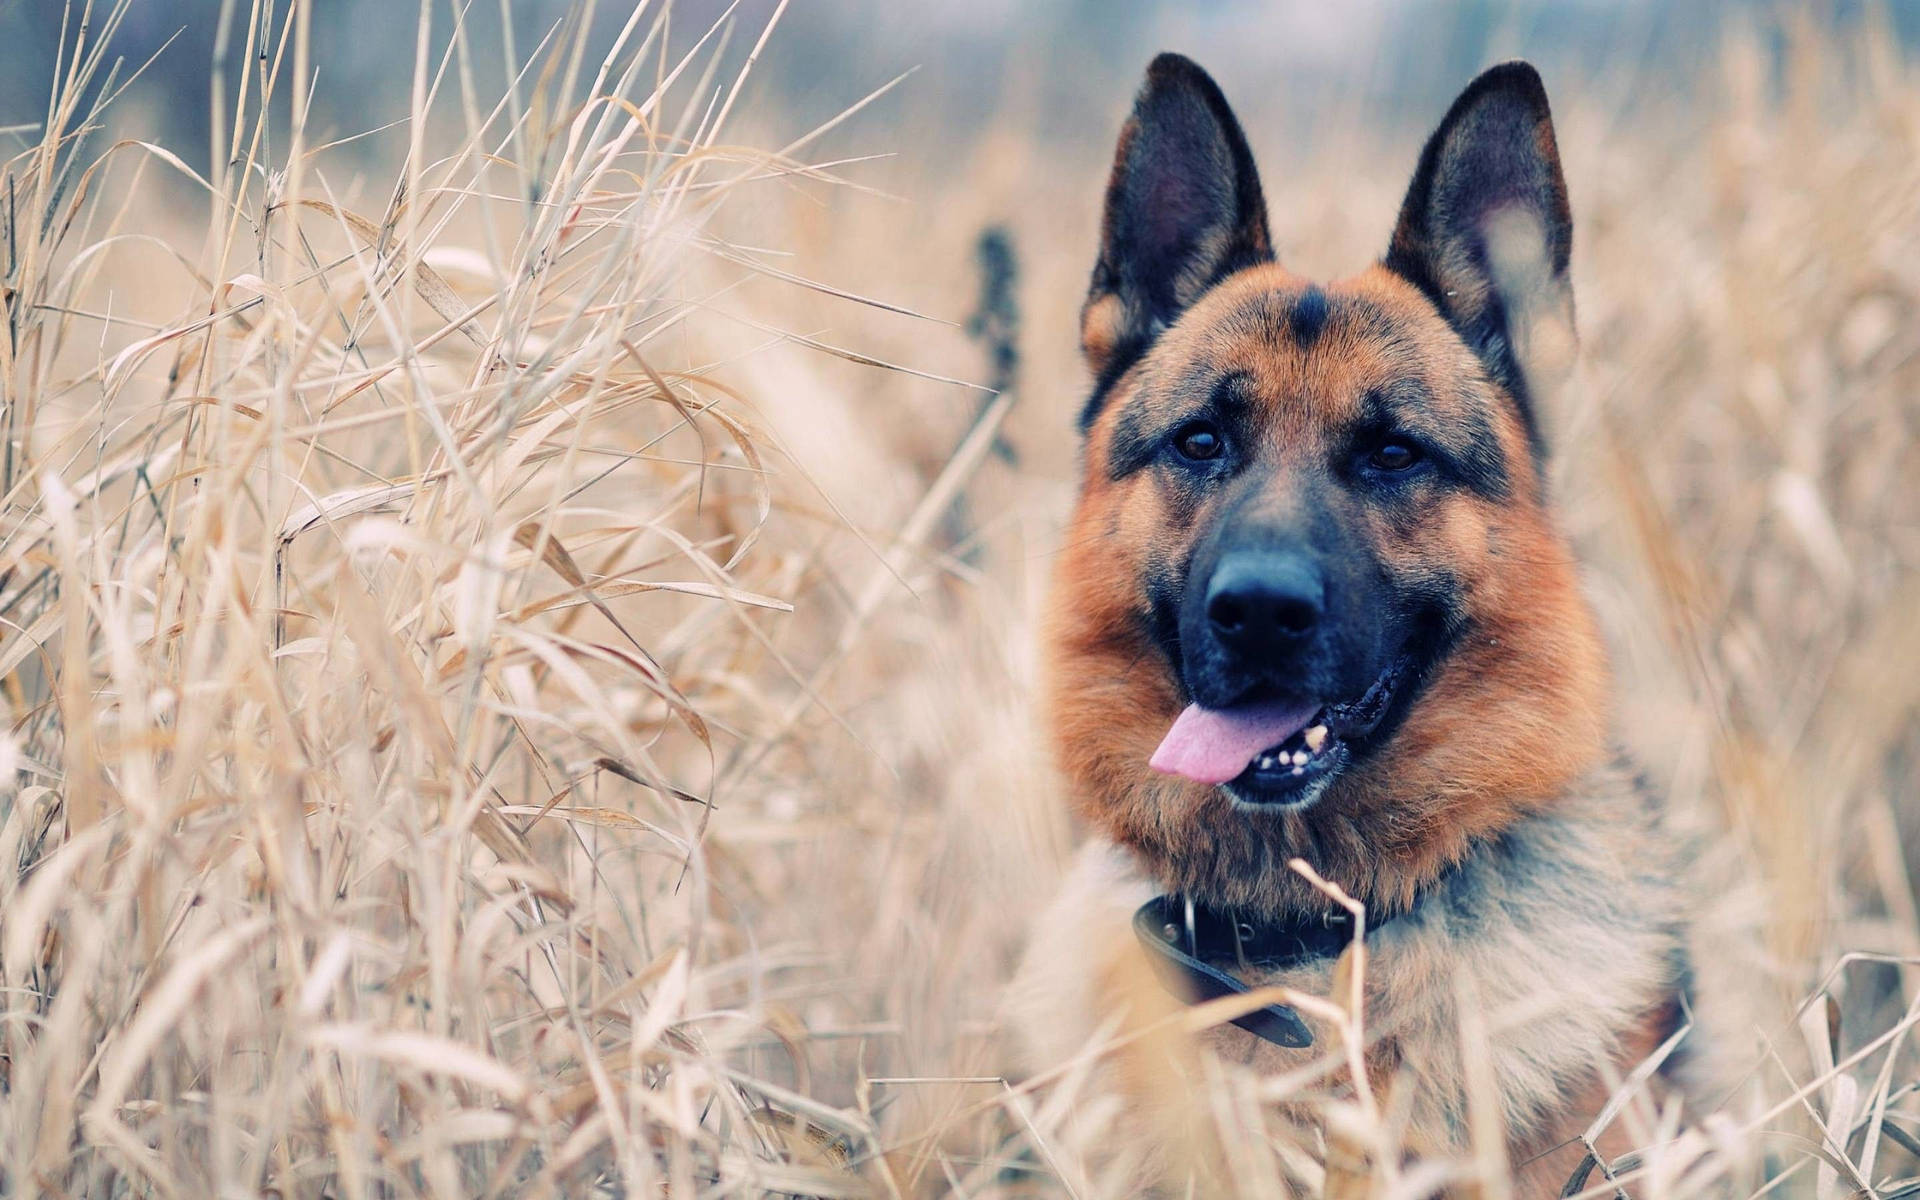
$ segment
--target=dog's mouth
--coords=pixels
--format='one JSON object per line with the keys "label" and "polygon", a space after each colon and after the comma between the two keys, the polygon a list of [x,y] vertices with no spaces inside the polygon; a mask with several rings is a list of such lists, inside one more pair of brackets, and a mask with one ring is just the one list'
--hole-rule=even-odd
{"label": "dog's mouth", "polygon": [[1249,804],[1301,808],[1318,798],[1330,781],[1353,762],[1356,752],[1381,725],[1409,671],[1405,658],[1386,670],[1359,698],[1327,704],[1313,699],[1272,698],[1247,700],[1219,710],[1192,704],[1178,717],[1149,762],[1156,770],[1223,787],[1233,798]]}

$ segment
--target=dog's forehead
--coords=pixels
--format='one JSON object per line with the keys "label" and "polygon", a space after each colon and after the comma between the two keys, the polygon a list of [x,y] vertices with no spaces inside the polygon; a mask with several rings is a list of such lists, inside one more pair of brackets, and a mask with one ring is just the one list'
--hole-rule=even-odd
{"label": "dog's forehead", "polygon": [[1369,399],[1397,388],[1416,387],[1437,416],[1462,416],[1483,408],[1483,378],[1476,361],[1426,300],[1396,277],[1379,270],[1333,283],[1307,282],[1276,266],[1244,271],[1213,288],[1161,341],[1147,391],[1172,401],[1232,380],[1261,417],[1334,428],[1366,417]]}

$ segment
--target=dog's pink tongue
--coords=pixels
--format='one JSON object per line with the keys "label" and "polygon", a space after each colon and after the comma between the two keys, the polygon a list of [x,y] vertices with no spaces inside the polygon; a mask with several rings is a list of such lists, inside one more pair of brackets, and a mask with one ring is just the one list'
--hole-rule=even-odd
{"label": "dog's pink tongue", "polygon": [[1150,759],[1150,766],[1159,771],[1183,776],[1203,783],[1220,784],[1239,776],[1259,752],[1277,745],[1303,728],[1318,710],[1313,703],[1268,702],[1214,711],[1194,704],[1180,714]]}

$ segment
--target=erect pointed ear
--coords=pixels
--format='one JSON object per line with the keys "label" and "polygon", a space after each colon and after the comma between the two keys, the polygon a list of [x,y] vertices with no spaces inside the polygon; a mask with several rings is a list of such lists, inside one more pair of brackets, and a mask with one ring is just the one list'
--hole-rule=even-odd
{"label": "erect pointed ear", "polygon": [[1384,264],[1425,292],[1484,363],[1491,376],[1516,398],[1537,452],[1543,443],[1523,367],[1534,364],[1529,341],[1546,342],[1545,332],[1556,322],[1565,346],[1571,346],[1572,302],[1568,273],[1573,226],[1544,84],[1532,65],[1516,61],[1491,68],[1466,87],[1424,147]]}
{"label": "erect pointed ear", "polygon": [[1100,381],[1096,397],[1186,308],[1214,283],[1236,270],[1272,258],[1264,201],[1246,138],[1218,86],[1197,64],[1170,52],[1154,59],[1120,136],[1106,196],[1101,247],[1082,318],[1082,349]]}

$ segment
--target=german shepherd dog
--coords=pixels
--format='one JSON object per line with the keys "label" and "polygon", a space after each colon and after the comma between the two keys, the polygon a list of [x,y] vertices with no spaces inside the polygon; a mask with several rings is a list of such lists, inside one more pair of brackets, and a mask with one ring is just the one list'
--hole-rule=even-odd
{"label": "german shepherd dog", "polygon": [[[1079,814],[1097,835],[1036,931],[1015,992],[1039,1055],[1057,1063],[1119,1009],[1141,1007],[1134,969],[1149,961],[1186,1000],[1276,983],[1325,996],[1351,927],[1324,890],[1288,865],[1297,857],[1366,906],[1366,1076],[1405,1105],[1409,1145],[1465,1151],[1479,1122],[1471,1080],[1491,1085],[1509,1159],[1528,1191],[1556,1188],[1583,1157],[1577,1139],[1620,1079],[1658,1049],[1664,1094],[1697,1094],[1704,1034],[1688,1024],[1690,892],[1658,802],[1610,742],[1605,650],[1544,488],[1546,441],[1537,400],[1572,350],[1571,216],[1546,95],[1535,69],[1519,61],[1491,68],[1464,90],[1424,147],[1383,260],[1345,281],[1312,283],[1276,262],[1260,183],[1242,130],[1211,77],[1171,53],[1154,60],[1119,140],[1080,337],[1095,383],[1082,417],[1084,478],[1047,610],[1045,699],[1058,759]],[[1210,1033],[1214,1052],[1270,1071],[1298,1067],[1329,1053],[1328,1031],[1304,1009],[1273,1008]],[[1117,1073],[1145,1112],[1167,1094],[1123,1061]],[[1486,1035],[1463,1043],[1463,1017]]]}

